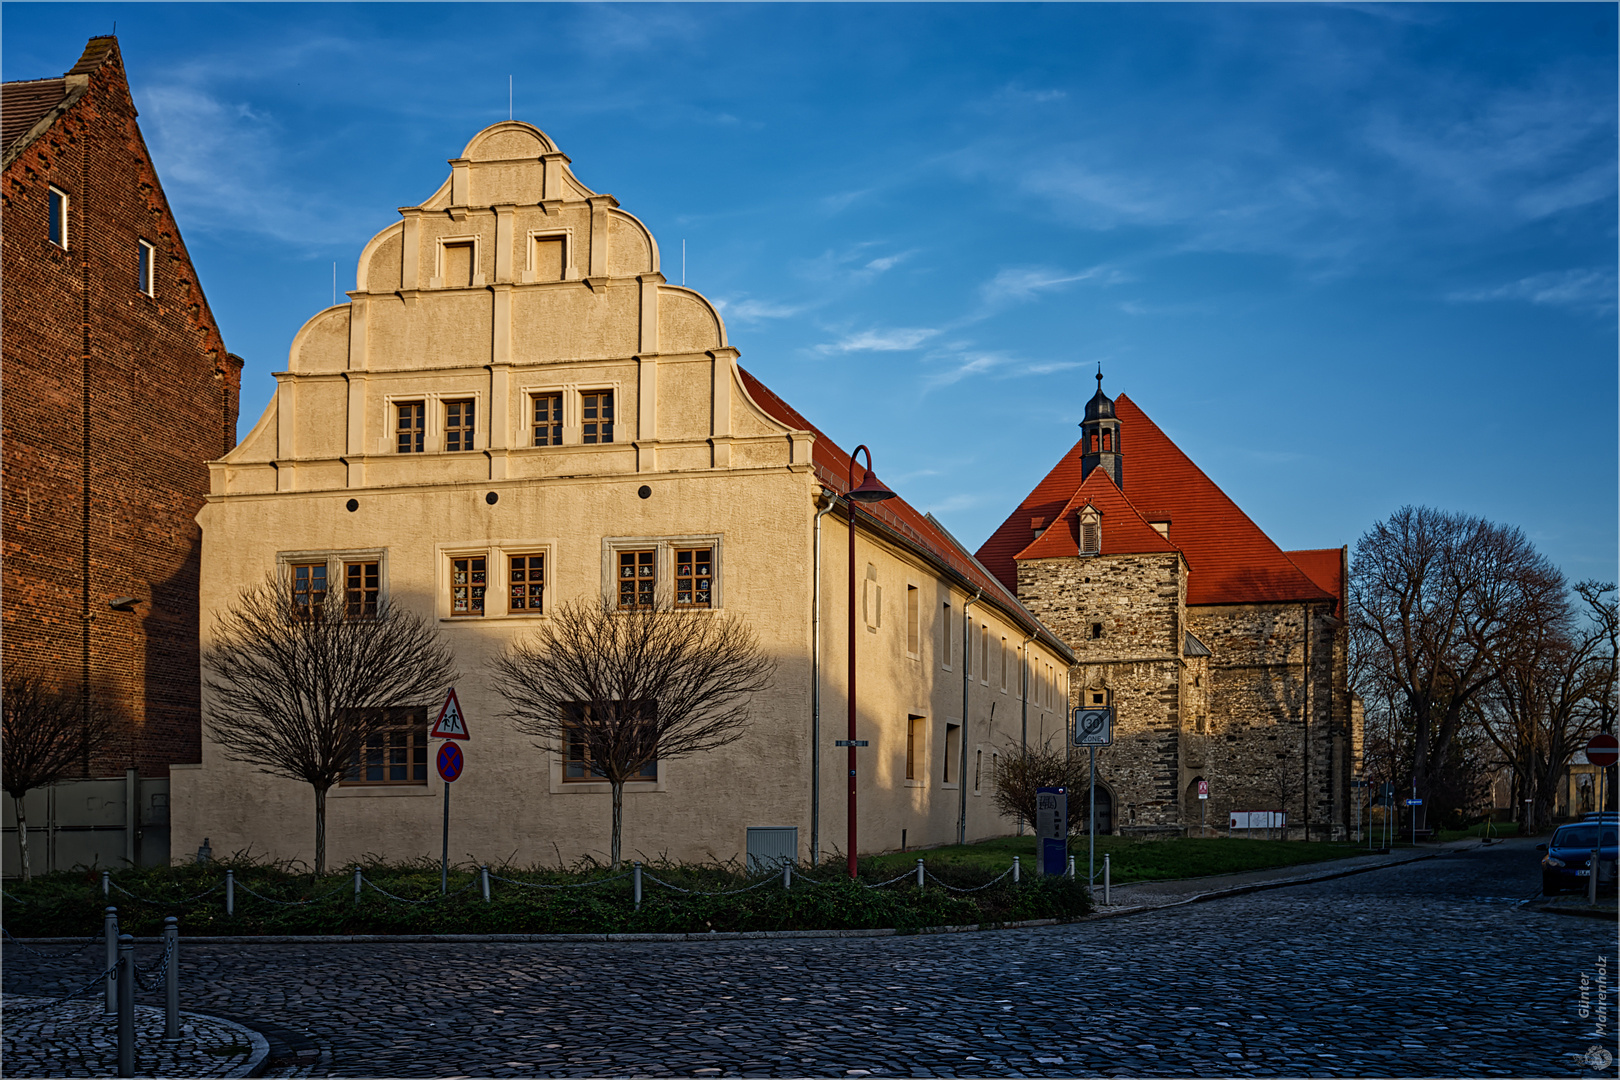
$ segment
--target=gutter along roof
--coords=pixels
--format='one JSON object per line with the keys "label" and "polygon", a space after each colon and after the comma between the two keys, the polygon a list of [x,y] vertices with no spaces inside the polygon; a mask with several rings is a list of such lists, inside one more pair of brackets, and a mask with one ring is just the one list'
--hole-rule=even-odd
{"label": "gutter along roof", "polygon": [[[984,591],[981,602],[988,602],[1071,664],[1075,658],[1071,649],[1024,607],[1007,587],[930,516],[920,513],[899,496],[891,500],[863,505],[861,525],[914,552],[955,579],[959,589]],[[791,429],[813,433],[812,462],[821,484],[841,495],[847,492],[851,459],[847,453],[791,406],[739,365],[738,369],[748,393],[770,416]]]}
{"label": "gutter along roof", "polygon": [[[1089,500],[1102,512],[1103,555],[1179,550],[1188,562],[1188,605],[1208,605],[1340,600],[1342,589],[1327,585],[1339,577],[1319,569],[1319,560],[1300,552],[1305,563],[1298,563],[1282,550],[1123,393],[1113,402],[1119,422],[1124,488],[1122,492],[1098,468],[1081,484],[1082,443],[1078,441],[979,550],[978,557],[1002,582],[1016,585],[1016,563],[1021,559],[1077,555],[1077,544],[1071,544],[1074,513]],[[1032,520],[1042,518],[1047,532],[1034,539]],[[1150,526],[1152,522],[1169,523],[1167,539]]]}

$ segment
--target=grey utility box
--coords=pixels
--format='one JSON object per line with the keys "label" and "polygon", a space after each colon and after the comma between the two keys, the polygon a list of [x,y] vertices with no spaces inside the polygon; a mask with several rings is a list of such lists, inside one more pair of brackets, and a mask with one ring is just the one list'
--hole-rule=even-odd
{"label": "grey utility box", "polygon": [[751,872],[780,868],[784,863],[796,863],[798,850],[797,827],[746,827],[746,854],[747,868]]}

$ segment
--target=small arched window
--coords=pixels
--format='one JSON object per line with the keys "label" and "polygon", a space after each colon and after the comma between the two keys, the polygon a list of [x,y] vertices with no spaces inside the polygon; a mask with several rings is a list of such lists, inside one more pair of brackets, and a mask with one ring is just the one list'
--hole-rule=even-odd
{"label": "small arched window", "polygon": [[1112,449],[1112,441],[1110,433],[1104,432],[1102,435],[1102,452],[1110,452]]}
{"label": "small arched window", "polygon": [[1094,454],[1098,452],[1098,435],[1094,432],[1090,438],[1090,452]]}

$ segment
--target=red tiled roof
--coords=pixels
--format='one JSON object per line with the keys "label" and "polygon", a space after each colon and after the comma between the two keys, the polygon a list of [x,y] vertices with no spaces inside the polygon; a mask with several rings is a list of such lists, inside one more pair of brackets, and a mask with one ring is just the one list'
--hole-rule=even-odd
{"label": "red tiled roof", "polygon": [[[1042,641],[1066,657],[1072,655],[1067,645],[1048,630],[1017,600],[1015,589],[1008,588],[929,519],[898,496],[887,501],[862,505],[862,513],[875,519],[933,561],[985,591],[984,602],[993,603],[1029,631],[1037,631]],[[739,369],[746,391],[767,414],[791,429],[813,433],[812,463],[823,486],[841,494],[848,490],[851,457],[801,414],[739,365]]]}
{"label": "red tiled roof", "polygon": [[1095,469],[1079,487],[1055,520],[1048,520],[1044,532],[1014,557],[1019,560],[1079,555],[1078,514],[1088,504],[1097,510],[1101,518],[1101,555],[1176,552],[1175,547],[1146,520],[1103,469]]}
{"label": "red tiled roof", "polygon": [[1343,618],[1345,553],[1343,548],[1331,548],[1284,552],[1312,581],[1338,601],[1332,614],[1337,618]]}
{"label": "red tiled roof", "polygon": [[[1168,541],[1185,555],[1189,566],[1187,602],[1192,605],[1251,603],[1333,599],[1336,595],[1326,590],[1296,564],[1125,395],[1115,399],[1116,416],[1120,419],[1124,492],[1137,514],[1147,522],[1170,522]],[[1042,516],[1050,521],[1062,511],[1081,486],[1081,445],[1078,441],[977,552],[979,560],[1004,582],[1016,587],[1016,561],[1029,545],[1031,517]],[[1109,529],[1105,518],[1105,546]]]}
{"label": "red tiled roof", "polygon": [[7,151],[67,96],[67,84],[64,78],[56,78],[21,82],[8,82],[0,86],[0,152]]}

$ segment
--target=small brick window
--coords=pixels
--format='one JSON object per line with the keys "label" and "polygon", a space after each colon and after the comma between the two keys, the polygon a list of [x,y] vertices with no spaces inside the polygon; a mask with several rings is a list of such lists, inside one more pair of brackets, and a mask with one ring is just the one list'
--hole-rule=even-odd
{"label": "small brick window", "polygon": [[68,205],[69,201],[67,193],[51,186],[48,190],[48,238],[49,242],[65,250],[68,246]]}
{"label": "small brick window", "polygon": [[656,605],[656,551],[652,550],[624,551],[619,553],[618,606],[620,610],[649,609]]}
{"label": "small brick window", "polygon": [[563,415],[562,410],[562,394],[537,394],[533,396],[533,446],[553,446],[562,444]]}
{"label": "small brick window", "polygon": [[474,435],[475,403],[471,400],[455,400],[445,402],[446,451],[469,451],[473,449]]}
{"label": "small brick window", "polygon": [[1091,623],[1090,634],[1091,639],[1101,639],[1103,636],[1103,624],[1100,622]]}
{"label": "small brick window", "polygon": [[487,558],[481,555],[451,558],[451,612],[453,616],[482,616],[485,612],[485,595],[487,584]]}
{"label": "small brick window", "polygon": [[327,591],[327,563],[296,564],[291,567],[293,600],[303,615],[318,614],[323,610]]}
{"label": "small brick window", "polygon": [[544,574],[544,554],[530,554],[509,556],[509,612],[524,613],[538,614],[543,612]]}
{"label": "small brick window", "polygon": [[582,394],[582,443],[587,444],[604,444],[613,442],[613,418],[614,412],[613,393],[609,391],[601,391]]}
{"label": "small brick window", "polygon": [[345,580],[345,611],[351,617],[374,617],[377,613],[380,581],[379,562],[370,561],[366,562],[350,562],[344,564]]}
{"label": "small brick window", "polygon": [[425,448],[425,406],[423,402],[404,402],[396,405],[397,453],[423,453]]}
{"label": "small brick window", "polygon": [[713,561],[711,548],[675,549],[675,606],[679,608],[711,608],[712,594]]}
{"label": "small brick window", "polygon": [[137,281],[139,291],[149,296],[155,295],[154,274],[155,249],[152,244],[144,240],[139,240],[137,247]]}

